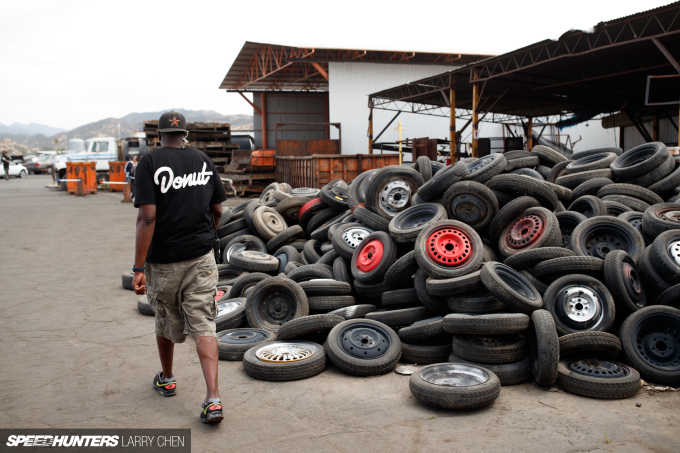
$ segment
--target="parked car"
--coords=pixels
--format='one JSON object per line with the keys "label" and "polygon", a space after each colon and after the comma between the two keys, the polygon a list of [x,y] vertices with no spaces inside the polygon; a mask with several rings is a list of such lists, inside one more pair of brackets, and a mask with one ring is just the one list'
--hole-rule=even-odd
{"label": "parked car", "polygon": [[51,171],[51,167],[55,160],[56,155],[44,155],[39,157],[37,161],[28,162],[26,165],[28,172],[33,174],[48,173]]}
{"label": "parked car", "polygon": [[[18,178],[26,178],[28,174],[28,170],[23,164],[18,161],[11,161],[9,168],[9,176],[14,176]],[[4,170],[2,175],[4,178]]]}

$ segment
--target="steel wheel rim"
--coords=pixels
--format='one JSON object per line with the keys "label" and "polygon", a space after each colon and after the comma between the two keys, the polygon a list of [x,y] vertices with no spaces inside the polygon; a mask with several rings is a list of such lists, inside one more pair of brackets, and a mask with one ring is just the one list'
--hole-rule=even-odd
{"label": "steel wheel rim", "polygon": [[511,250],[520,250],[525,249],[531,246],[544,234],[547,222],[547,220],[542,212],[532,212],[532,213],[521,215],[512,225],[508,230],[504,238],[504,245]]}
{"label": "steel wheel rim", "polygon": [[571,241],[571,236],[574,229],[580,222],[577,218],[570,216],[568,217],[564,216],[558,218],[560,230],[561,230],[562,240],[561,245],[564,249],[564,247],[568,247]]}
{"label": "steel wheel rim", "polygon": [[358,247],[365,239],[373,231],[369,229],[361,227],[351,227],[343,231],[341,237],[343,242],[349,247],[354,249]]}
{"label": "steel wheel rim", "polygon": [[627,220],[627,222],[637,229],[640,234],[643,234],[642,227],[642,215],[637,215],[635,216],[630,216]]}
{"label": "steel wheel rim", "polygon": [[627,293],[636,306],[642,308],[644,305],[644,288],[639,273],[635,264],[631,258],[625,257],[622,263],[622,273],[624,285]]}
{"label": "steel wheel rim", "polygon": [[285,230],[286,226],[282,219],[276,211],[268,210],[264,210],[262,213],[262,218],[263,222],[270,232],[276,234],[280,233]]}
{"label": "steel wheel rim", "polygon": [[380,189],[378,203],[381,210],[392,217],[399,213],[410,205],[411,195],[411,185],[406,181],[400,178],[394,178],[385,182]]}
{"label": "steel wheel rim", "polygon": [[271,336],[267,331],[259,329],[236,329],[217,333],[218,341],[227,344],[245,344],[258,343],[266,340]]}
{"label": "steel wheel rim", "polygon": [[270,257],[271,256],[262,252],[250,250],[243,250],[239,252],[242,257],[258,261],[268,261]]}
{"label": "steel wheel rim", "polygon": [[454,226],[444,226],[436,229],[431,232],[426,239],[426,247],[428,256],[431,261],[441,266],[448,267],[459,267],[465,265],[474,254],[474,248],[472,239],[466,231]]}
{"label": "steel wheel rim", "polygon": [[468,164],[468,176],[472,175],[474,172],[478,172],[482,170],[488,166],[492,163],[498,158],[493,155],[489,155]]}
{"label": "steel wheel rim", "polygon": [[404,230],[409,230],[419,228],[423,226],[434,219],[437,213],[437,207],[430,205],[424,204],[409,208],[396,215],[394,221],[394,226],[399,229]]}
{"label": "steel wheel rim", "polygon": [[376,268],[384,257],[384,245],[380,239],[374,238],[368,242],[362,243],[360,248],[357,253],[356,264],[357,268],[362,272],[366,273],[370,272]]}
{"label": "steel wheel rim", "polygon": [[609,379],[623,378],[631,374],[629,368],[616,362],[605,361],[601,361],[598,359],[584,359],[576,361],[568,362],[567,369],[581,375]]}
{"label": "steel wheel rim", "polygon": [[574,330],[594,330],[605,320],[607,313],[607,308],[604,302],[606,300],[604,296],[600,291],[583,281],[572,281],[561,286],[556,292],[557,296],[554,302],[554,315],[567,327]]}
{"label": "steel wheel rim", "polygon": [[353,323],[341,329],[337,336],[337,341],[342,349],[348,354],[354,357],[362,359],[373,359],[381,357],[387,353],[392,346],[392,338],[386,330],[379,326],[368,323]]}
{"label": "steel wheel rim", "polygon": [[230,263],[231,256],[235,253],[247,250],[247,246],[243,243],[239,243],[232,245],[227,251],[226,257],[227,261],[227,263]]}
{"label": "steel wheel rim", "polygon": [[680,266],[680,240],[674,240],[669,244],[668,249],[669,256],[670,256],[677,266]]}
{"label": "steel wheel rim", "polygon": [[680,223],[680,208],[664,208],[656,211],[656,217],[660,219],[665,221],[669,221],[675,223]]}
{"label": "steel wheel rim", "polygon": [[579,245],[584,252],[589,256],[605,259],[606,255],[613,250],[623,250],[630,254],[634,251],[634,246],[635,242],[630,232],[626,230],[619,225],[606,223],[602,222],[591,226],[586,229],[583,234]]}
{"label": "steel wheel rim", "polygon": [[479,385],[487,382],[491,379],[489,373],[480,368],[473,366],[461,364],[448,364],[437,364],[423,368],[420,372],[420,378],[426,382],[433,385],[451,387],[469,387]]}
{"label": "steel wheel rim", "polygon": [[523,276],[513,269],[506,265],[500,264],[493,265],[493,270],[502,281],[513,291],[530,300],[536,300],[540,297],[538,293],[531,283],[524,278]]}
{"label": "steel wheel rim", "polygon": [[635,349],[638,354],[643,361],[654,368],[665,371],[676,371],[680,370],[680,319],[669,314],[658,313],[643,317],[635,326],[633,332],[633,338]]}
{"label": "steel wheel rim", "polygon": [[291,290],[283,286],[272,286],[262,290],[258,295],[255,301],[255,307],[254,314],[257,320],[264,323],[279,326],[297,317],[298,305],[297,299]]}
{"label": "steel wheel rim", "polygon": [[276,342],[258,348],[254,355],[261,361],[271,363],[286,363],[302,361],[311,358],[316,352],[316,348],[310,343],[301,342],[297,343],[289,342]]}
{"label": "steel wheel rim", "polygon": [[218,313],[216,319],[230,314],[237,310],[244,305],[242,301],[226,301],[228,302],[218,303]]}
{"label": "steel wheel rim", "polygon": [[464,222],[471,225],[483,222],[489,217],[491,211],[487,202],[475,194],[469,193],[457,195],[450,203],[450,208],[455,218],[459,219]]}

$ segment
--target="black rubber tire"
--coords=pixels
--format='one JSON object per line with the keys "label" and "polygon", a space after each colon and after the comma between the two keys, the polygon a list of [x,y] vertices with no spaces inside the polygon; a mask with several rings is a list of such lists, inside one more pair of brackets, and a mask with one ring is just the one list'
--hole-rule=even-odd
{"label": "black rubber tire", "polygon": [[652,191],[664,198],[666,198],[674,193],[674,189],[680,185],[680,166],[676,162],[676,167],[672,173],[658,181],[648,186],[648,190]]}
{"label": "black rubber tire", "polygon": [[283,215],[285,219],[289,222],[298,222],[298,214],[301,207],[308,202],[315,198],[314,197],[304,196],[294,196],[280,202],[276,207],[277,212]]}
{"label": "black rubber tire", "polygon": [[319,196],[322,201],[333,209],[343,211],[348,209],[348,192],[347,188],[332,186],[328,184],[320,189]]}
{"label": "black rubber tire", "polygon": [[246,223],[247,227],[253,231],[257,231],[255,227],[254,218],[254,213],[259,207],[264,206],[259,200],[252,200],[244,207],[243,212],[243,219]]}
{"label": "black rubber tire", "polygon": [[585,195],[573,201],[570,205],[567,210],[581,213],[588,218],[591,218],[597,216],[603,216],[607,215],[607,210],[606,206],[602,200],[596,196],[590,195]]}
{"label": "black rubber tire", "polygon": [[484,288],[484,289],[473,292],[447,298],[448,307],[448,311],[455,313],[474,314],[489,314],[505,312],[509,310],[508,306],[504,304]]}
{"label": "black rubber tire", "polygon": [[562,176],[566,175],[566,169],[565,171],[567,165],[573,161],[568,159],[567,161],[563,161],[558,163],[551,168],[550,172],[546,178],[546,182],[556,183],[556,179]]}
{"label": "black rubber tire", "polygon": [[529,330],[530,354],[530,359],[532,363],[532,369],[534,380],[539,386],[548,387],[554,385],[557,379],[559,359],[559,341],[554,321],[551,314],[545,310],[536,310],[531,316],[532,322]]}
{"label": "black rubber tire", "polygon": [[599,148],[581,151],[576,152],[572,154],[572,159],[576,160],[579,159],[596,154],[599,154],[607,152],[612,152],[619,156],[624,153],[623,152],[622,148],[618,147],[612,147],[608,148]]}
{"label": "black rubber tire", "polygon": [[314,296],[308,297],[309,309],[318,312],[325,312],[347,307],[356,304],[355,298],[350,295],[336,295],[334,296]]}
{"label": "black rubber tire", "polygon": [[285,231],[289,227],[284,218],[284,217],[273,208],[268,206],[261,206],[254,211],[252,218],[254,228],[263,240],[268,241],[272,239],[277,235]]}
{"label": "black rubber tire", "polygon": [[370,284],[366,284],[358,281],[353,281],[353,287],[356,298],[365,303],[372,304],[377,306],[381,306],[381,299],[382,295],[387,289],[384,283],[382,282]]}
{"label": "black rubber tire", "polygon": [[[409,388],[413,396],[422,403],[431,406],[439,407],[447,409],[467,409],[483,407],[493,403],[500,396],[501,386],[499,378],[491,371],[483,367],[475,367],[489,375],[489,380],[480,384],[471,386],[459,386],[437,385],[428,382],[421,378],[421,373],[428,371],[427,366],[411,375],[409,382]],[[440,367],[448,365],[445,363],[429,365]],[[455,364],[450,364],[451,368],[455,367]],[[473,365],[465,365],[469,367],[473,367]]]}
{"label": "black rubber tire", "polygon": [[484,185],[480,183],[472,181],[461,181],[450,186],[443,195],[442,201],[449,219],[461,221],[471,226],[476,230],[481,230],[487,227],[498,212],[499,208],[499,203],[493,191]]}
{"label": "black rubber tire", "polygon": [[551,282],[562,276],[574,273],[584,274],[600,278],[602,278],[603,272],[604,260],[595,257],[585,256],[574,256],[570,257],[566,257],[550,259],[537,264],[532,270],[532,274],[537,278],[543,281]]}
{"label": "black rubber tire", "polygon": [[282,341],[297,340],[301,340],[314,341],[310,338],[320,338],[324,340],[330,330],[338,324],[345,320],[342,316],[331,314],[319,314],[315,315],[310,315],[289,321],[282,325],[277,334],[278,339]]}
{"label": "black rubber tire", "polygon": [[[477,269],[481,262],[483,257],[483,244],[481,238],[477,232],[469,226],[461,222],[450,220],[443,220],[437,222],[422,230],[415,242],[415,258],[419,265],[429,276],[437,278],[447,278],[461,276]],[[458,236],[463,237],[463,242],[469,241],[469,246],[472,250],[469,252],[469,256],[465,258],[464,264],[453,267],[445,266],[440,265],[431,259],[427,251],[430,240],[435,240],[439,230],[445,231],[449,230],[457,232]],[[438,253],[442,253],[442,249],[438,247]],[[462,253],[454,248],[454,252]],[[447,261],[451,262],[451,258]]]}
{"label": "black rubber tire", "polygon": [[506,335],[485,336],[477,335],[454,335],[452,341],[452,350],[455,355],[469,361],[484,364],[505,364],[517,362],[526,358],[529,354],[529,344],[525,338],[516,334]]}
{"label": "black rubber tire", "polygon": [[464,178],[465,180],[478,182],[483,184],[484,183],[493,177],[504,172],[508,164],[506,157],[500,153],[496,153],[485,156],[467,164],[468,173]]}
{"label": "black rubber tire", "polygon": [[134,272],[130,271],[127,271],[122,274],[122,287],[127,290],[134,290],[133,286],[132,285],[134,277]]}
{"label": "black rubber tire", "polygon": [[539,157],[541,164],[548,167],[552,167],[561,162],[567,161],[566,157],[558,151],[551,148],[547,146],[541,145],[536,145],[531,149],[530,153]]}
{"label": "black rubber tire", "polygon": [[478,315],[460,314],[450,314],[444,317],[443,322],[444,331],[454,334],[497,335],[500,334],[509,334],[520,333],[528,328],[531,318],[527,315],[519,313],[501,313],[497,314]]}
{"label": "black rubber tire", "polygon": [[[360,376],[367,376],[384,374],[392,371],[396,366],[401,356],[401,342],[395,331],[385,324],[369,319],[349,319],[335,326],[329,334],[325,344],[330,360],[341,370],[349,374]],[[361,326],[364,325],[378,329],[390,338],[391,344],[388,350],[378,357],[369,359],[365,359],[354,356],[345,351],[338,341],[338,336],[343,330],[352,326]]]}
{"label": "black rubber tire", "polygon": [[279,261],[279,267],[276,273],[285,273],[285,269],[288,263],[293,262],[300,263],[302,258],[300,254],[295,247],[289,245],[285,245],[277,250],[274,255]]}
{"label": "black rubber tire", "polygon": [[306,260],[309,264],[313,264],[317,262],[321,256],[320,249],[321,243],[315,240],[311,239],[305,243],[305,245],[303,248],[302,255]]}
{"label": "black rubber tire", "polygon": [[271,255],[265,253],[254,251],[250,251],[246,250],[233,253],[230,258],[230,263],[239,268],[245,271],[252,272],[260,272],[271,273],[277,271],[279,266],[279,262],[278,259]]}
{"label": "black rubber tire", "polygon": [[663,276],[665,281],[672,285],[680,284],[680,229],[668,230],[658,235],[649,248],[649,258],[651,263],[659,274]]}
{"label": "black rubber tire", "polygon": [[403,363],[411,363],[419,365],[425,365],[437,363],[443,363],[447,361],[452,349],[450,341],[446,341],[442,344],[438,344],[437,342],[431,342],[427,344],[410,344],[402,341],[402,354],[400,360]]}
{"label": "black rubber tire", "polygon": [[621,203],[609,200],[604,200],[603,202],[606,208],[606,215],[616,217],[625,212],[632,212],[633,209]]}
{"label": "black rubber tire", "polygon": [[267,253],[267,248],[264,242],[259,237],[247,234],[245,234],[234,238],[225,246],[222,252],[222,264],[230,264],[231,255],[239,250],[245,250],[256,251],[264,253]]}
{"label": "black rubber tire", "polygon": [[[348,207],[353,211],[354,207],[364,202],[364,199],[359,199],[359,188],[365,179],[370,176],[371,172],[362,172],[355,178],[351,181],[348,187]],[[361,171],[361,169],[358,170]]]}
{"label": "black rubber tire", "polygon": [[[572,274],[557,278],[548,288],[544,296],[545,307],[551,314],[554,320],[556,330],[560,336],[576,332],[591,331],[607,331],[612,327],[615,317],[615,304],[611,293],[601,281],[589,276],[580,274]],[[599,301],[599,316],[591,322],[580,322],[569,318],[567,313],[563,311],[565,307],[560,305],[560,295],[566,292],[567,287],[583,288],[593,292]],[[578,297],[571,300],[577,300],[572,304],[564,300],[563,304],[576,307],[586,304],[579,301],[587,298],[579,293]],[[585,312],[586,308],[581,309],[575,308],[575,310]],[[596,309],[591,307],[591,311]]]}
{"label": "black rubber tire", "polygon": [[346,210],[342,212],[327,220],[311,232],[310,235],[311,239],[314,239],[318,241],[322,242],[332,239],[329,233],[332,227],[343,223],[347,223],[343,221],[347,216],[351,216],[351,210]]}
{"label": "black rubber tire", "polygon": [[423,178],[424,182],[429,181],[433,176],[431,160],[426,156],[419,156],[416,160],[414,164],[416,170],[420,173]]}
{"label": "black rubber tire", "polygon": [[490,179],[486,184],[490,189],[506,192],[518,195],[524,195],[533,197],[537,200],[544,206],[552,210],[556,207],[558,199],[556,193],[547,185],[543,182],[524,175],[505,174],[496,176]]}
{"label": "black rubber tire", "polygon": [[651,238],[655,238],[667,230],[680,229],[680,203],[660,203],[651,206],[644,211],[642,222],[642,229],[645,234]]}
{"label": "black rubber tire", "polygon": [[427,290],[431,295],[438,296],[444,296],[448,297],[475,291],[483,288],[480,276],[481,271],[476,271],[462,276],[445,279],[428,278],[426,284]]}
{"label": "black rubber tire", "polygon": [[619,156],[617,154],[609,152],[595,154],[572,161],[565,169],[566,174],[571,174],[600,169],[604,169],[609,168],[610,164]]}
{"label": "black rubber tire", "polygon": [[263,273],[255,272],[253,273],[245,273],[235,279],[229,292],[228,298],[233,298],[244,297],[244,293],[246,289],[253,287],[258,283],[263,280],[270,277],[270,275]]}
{"label": "black rubber tire", "polygon": [[539,293],[543,296],[548,286],[540,280],[533,275],[531,270],[525,269],[518,271],[520,275],[521,275],[530,282]]}
{"label": "black rubber tire", "polygon": [[672,286],[656,269],[650,259],[651,248],[649,246],[640,256],[637,261],[638,267],[643,278],[644,286],[647,293],[647,305],[654,305],[658,296]]}
{"label": "black rubber tire", "polygon": [[542,247],[540,248],[528,249],[519,252],[505,259],[504,264],[518,271],[524,269],[531,269],[537,264],[546,260],[550,259],[575,255],[573,251],[571,250],[560,247]]}
{"label": "black rubber tire", "polygon": [[143,295],[138,299],[137,304],[137,308],[139,312],[140,313],[147,316],[155,316],[155,313],[151,308],[148,302],[147,295]]}
{"label": "black rubber tire", "polygon": [[506,174],[510,173],[518,169],[533,168],[539,165],[540,163],[538,156],[530,156],[513,159],[509,159],[505,170]]}
{"label": "black rubber tire", "polygon": [[651,244],[651,242],[645,234],[642,229],[642,224],[643,212],[637,211],[629,211],[619,215],[618,218],[619,218],[629,223],[635,227],[643,236],[647,245]]}
{"label": "black rubber tire", "polygon": [[351,236],[357,242],[357,246],[361,243],[357,241],[363,241],[367,236],[373,232],[373,230],[359,223],[348,223],[339,226],[332,231],[331,236],[331,242],[335,251],[343,258],[348,261],[352,259],[356,247],[352,247],[352,243],[345,242],[343,236],[349,229],[357,232],[364,231],[365,233],[363,239],[355,234]]}
{"label": "black rubber tire", "polygon": [[540,203],[534,197],[522,196],[511,201],[500,209],[498,213],[490,223],[487,237],[494,239],[499,237],[509,222],[513,221],[518,216],[527,209],[541,206]]}
{"label": "black rubber tire", "polygon": [[418,298],[415,288],[408,288],[404,289],[399,289],[387,291],[382,294],[381,300],[383,308],[392,309],[410,308],[420,306],[422,306]]}
{"label": "black rubber tire", "polygon": [[[557,384],[568,392],[582,396],[600,399],[618,399],[632,397],[638,393],[641,387],[641,381],[640,374],[634,369],[615,362],[601,362],[596,359],[583,359],[579,361],[560,361],[558,368],[558,375]],[[620,377],[581,374],[571,369],[572,365],[593,372],[601,372],[602,366],[608,369],[614,369],[626,374]]]}
{"label": "black rubber tire", "polygon": [[[396,259],[397,247],[390,235],[382,231],[378,231],[370,234],[356,247],[350,262],[350,268],[354,280],[362,283],[369,284],[382,281],[384,276],[387,271],[394,263]],[[363,262],[368,266],[373,265],[372,269],[364,272],[361,268]],[[380,243],[382,247],[382,255],[376,258],[378,247],[377,243]],[[378,259],[378,263],[374,265],[371,260]]]}
{"label": "black rubber tire", "polygon": [[[562,236],[557,218],[554,212],[542,207],[528,208],[509,222],[506,225],[499,236],[497,244],[499,252],[506,258],[521,251],[535,248],[548,247],[559,247],[562,243]],[[543,226],[542,230],[537,230],[541,224]]]}
{"label": "black rubber tire", "polygon": [[608,360],[617,360],[621,357],[622,351],[622,345],[621,341],[617,336],[607,332],[589,331],[583,331],[569,334],[559,337],[560,358],[580,359],[583,358],[595,357]]}
{"label": "black rubber tire", "polygon": [[570,189],[560,185],[558,185],[544,180],[544,184],[548,185],[555,193],[558,198],[558,204],[556,210],[559,206],[560,202],[569,204],[573,198],[573,191]]}
{"label": "black rubber tire", "polygon": [[651,205],[661,203],[663,203],[663,199],[651,190],[633,184],[617,183],[604,186],[597,191],[597,196],[601,198],[608,195],[621,195],[633,197],[643,201]]}
{"label": "black rubber tire", "polygon": [[302,228],[298,225],[294,225],[287,228],[283,231],[275,236],[266,243],[266,249],[271,253],[276,251],[285,245],[300,237],[303,233]]}
{"label": "black rubber tire", "polygon": [[537,290],[526,279],[513,269],[501,263],[495,262],[484,263],[480,276],[482,282],[488,291],[499,299],[504,304],[520,313],[530,314],[534,311],[543,307],[543,299]]}
{"label": "black rubber tire", "polygon": [[425,228],[440,220],[447,220],[447,211],[440,203],[423,203],[409,207],[393,217],[389,224],[388,229],[390,235],[397,243],[411,243],[415,241],[419,233]]}
{"label": "black rubber tire", "polygon": [[641,274],[634,260],[624,250],[616,250],[608,253],[604,261],[604,282],[611,293],[616,305],[616,312],[617,318],[621,319],[642,308],[646,305],[646,294]]}
{"label": "black rubber tire", "polygon": [[252,231],[248,228],[240,230],[223,237],[219,239],[219,243],[220,251],[223,253],[227,245],[233,240],[244,235],[254,236],[258,233]]}
{"label": "black rubber tire", "polygon": [[[224,299],[217,303],[218,315],[214,319],[216,327],[216,332],[220,332],[229,329],[237,328],[243,325],[246,320],[245,315],[246,298],[242,297],[237,298],[232,298]],[[231,305],[233,309],[229,312],[219,317],[219,311],[221,306],[227,305],[227,304]]]}
{"label": "black rubber tire", "polygon": [[304,360],[285,362],[267,362],[259,360],[256,356],[256,352],[262,347],[285,343],[285,342],[274,341],[261,344],[248,350],[243,357],[243,368],[245,373],[251,377],[257,379],[271,381],[288,381],[304,379],[314,376],[320,373],[325,369],[326,363],[326,352],[324,347],[315,343],[307,342],[303,342],[306,346],[315,349],[314,355]]}
{"label": "black rubber tire", "polygon": [[309,264],[307,265],[300,266],[287,274],[288,278],[298,283],[309,280],[322,278],[325,279],[333,279],[333,274],[331,266],[320,264]]}
{"label": "black rubber tire", "polygon": [[317,260],[316,264],[320,264],[332,266],[335,260],[339,256],[335,250],[331,250],[324,254]]}
{"label": "black rubber tire", "polygon": [[540,174],[543,180],[547,179],[550,173],[551,167],[550,167],[543,165],[538,165],[535,171],[539,174]]}
{"label": "black rubber tire", "polygon": [[414,324],[399,329],[398,334],[402,342],[405,342],[413,344],[425,344],[432,341],[436,342],[442,339],[447,339],[448,344],[450,345],[451,335],[444,331],[443,326],[443,318],[440,316],[431,318],[415,322]]}
{"label": "black rubber tire", "polygon": [[413,283],[413,279],[418,267],[415,257],[415,252],[411,250],[400,258],[396,260],[394,264],[386,272],[383,280],[388,289],[395,289],[409,283]]}
{"label": "black rubber tire", "polygon": [[445,191],[453,184],[460,181],[468,175],[468,165],[462,162],[458,162],[449,166],[444,169],[439,171],[427,182],[418,188],[417,195],[424,201],[432,201],[440,198]]}
{"label": "black rubber tire", "polygon": [[366,314],[366,319],[371,319],[382,323],[389,326],[394,326],[398,327],[411,325],[415,322],[431,318],[433,314],[424,307],[416,307],[412,308],[408,308],[395,310],[377,311]]}
{"label": "black rubber tire", "polygon": [[332,267],[332,274],[334,279],[338,281],[345,282],[351,285],[352,281],[350,276],[345,259],[341,257],[337,257],[334,261]]}
{"label": "black rubber tire", "polygon": [[605,178],[613,180],[612,171],[609,169],[601,169],[597,170],[594,170],[557,177],[554,183],[564,186],[573,190],[586,181],[596,178]]}
{"label": "black rubber tire", "polygon": [[653,142],[641,145],[624,153],[615,160],[610,166],[613,175],[616,180],[622,181],[631,180],[642,176],[649,173],[661,165],[665,162],[669,154],[664,144],[659,142]]}
{"label": "black rubber tire", "polygon": [[629,207],[633,210],[643,212],[651,206],[644,201],[634,197],[623,195],[606,195],[601,199],[604,201],[614,201],[622,204]]}
{"label": "black rubber tire", "polygon": [[403,181],[409,186],[411,195],[415,193],[424,183],[422,176],[414,169],[404,166],[388,166],[380,168],[366,183],[366,193],[365,202],[366,208],[390,220],[395,214],[407,208],[411,205],[411,196],[400,198],[404,201],[399,207],[395,206],[386,211],[380,204],[380,200],[386,196],[383,192],[389,182],[399,179]]}
{"label": "black rubber tire", "polygon": [[[604,259],[610,251],[618,249],[626,251],[635,261],[645,248],[644,239],[637,229],[627,222],[623,220],[609,216],[598,216],[592,217],[576,226],[572,232],[570,248],[579,256],[593,256]],[[604,237],[602,233],[611,230],[616,234],[609,237]],[[589,243],[590,238],[599,242]]]}
{"label": "black rubber tire", "polygon": [[217,233],[219,238],[223,238],[238,231],[244,230],[245,229],[250,229],[244,219],[235,219],[237,220],[232,220],[228,223],[218,229]]}
{"label": "black rubber tire", "polygon": [[414,276],[414,280],[413,281],[416,292],[420,301],[427,310],[434,314],[440,316],[450,313],[446,298],[432,295],[427,291],[426,284],[428,276],[421,268],[418,268]]}
{"label": "black rubber tire", "polygon": [[[252,327],[277,332],[281,325],[289,320],[309,315],[309,306],[307,297],[304,291],[297,283],[290,279],[285,277],[269,277],[256,284],[250,292],[247,297],[246,307],[245,311],[248,324]],[[274,293],[275,298],[273,302],[283,305],[288,310],[275,310],[274,314],[270,309],[266,309],[270,314],[270,319],[263,319],[258,312],[261,307],[263,312],[269,303],[261,301],[262,297],[267,295],[267,293]],[[285,293],[287,301],[287,305],[281,301],[281,293]]]}
{"label": "black rubber tire", "polygon": [[346,320],[351,319],[364,318],[366,314],[375,311],[379,309],[375,306],[370,304],[359,304],[334,310],[328,313],[341,316]]}
{"label": "black rubber tire", "polygon": [[577,187],[573,189],[572,194],[573,198],[577,199],[585,195],[596,195],[600,189],[608,185],[614,184],[613,180],[606,178],[594,178],[586,181],[578,185]]}
{"label": "black rubber tire", "polygon": [[351,286],[349,283],[338,281],[323,279],[317,281],[313,280],[301,282],[300,285],[308,296],[332,296],[337,295],[342,296],[347,295],[351,295]]}
{"label": "black rubber tire", "polygon": [[230,329],[217,333],[218,355],[220,360],[235,361],[242,361],[246,351],[263,343],[273,341],[277,339],[276,334],[265,330],[249,328],[242,328],[238,329]]}
{"label": "black rubber tire", "polygon": [[532,156],[531,152],[524,150],[519,149],[517,150],[513,150],[504,152],[503,155],[506,159],[508,161],[530,157]]}
{"label": "black rubber tire", "polygon": [[498,377],[502,386],[516,385],[526,382],[532,378],[532,374],[531,363],[528,356],[517,362],[505,364],[481,364],[465,360],[452,353],[448,358],[448,362],[469,364],[481,366],[495,373]]}

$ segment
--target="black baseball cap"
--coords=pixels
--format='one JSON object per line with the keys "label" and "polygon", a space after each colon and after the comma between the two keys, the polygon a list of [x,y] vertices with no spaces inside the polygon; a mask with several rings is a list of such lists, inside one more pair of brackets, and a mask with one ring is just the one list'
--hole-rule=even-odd
{"label": "black baseball cap", "polygon": [[180,112],[171,111],[162,114],[159,120],[158,127],[158,132],[186,132],[186,122],[185,118]]}

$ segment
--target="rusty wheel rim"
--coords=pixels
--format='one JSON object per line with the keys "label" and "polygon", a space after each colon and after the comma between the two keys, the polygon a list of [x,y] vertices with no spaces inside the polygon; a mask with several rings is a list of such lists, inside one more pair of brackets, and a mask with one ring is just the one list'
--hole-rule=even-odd
{"label": "rusty wheel rim", "polygon": [[513,250],[521,250],[530,247],[544,234],[547,222],[544,216],[540,213],[533,212],[519,217],[509,229],[504,239],[506,247]]}

